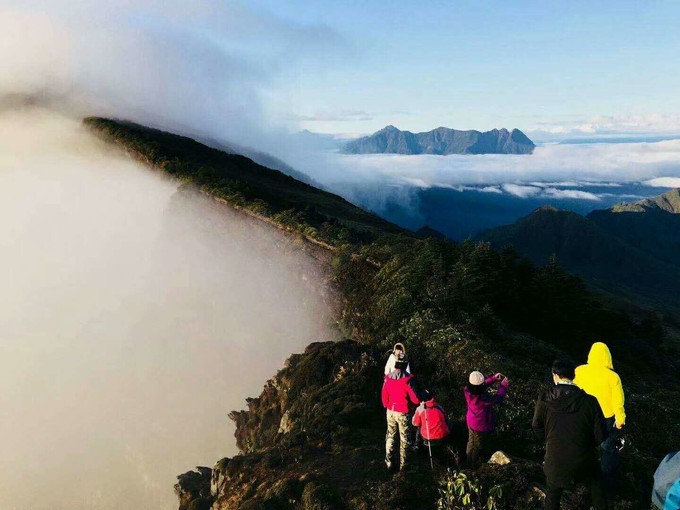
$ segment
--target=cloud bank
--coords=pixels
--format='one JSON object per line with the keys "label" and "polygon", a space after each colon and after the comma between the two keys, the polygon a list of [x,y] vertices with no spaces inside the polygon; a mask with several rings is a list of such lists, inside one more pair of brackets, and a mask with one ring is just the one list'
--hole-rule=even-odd
{"label": "cloud bank", "polygon": [[332,188],[346,183],[383,182],[396,186],[427,188],[432,187],[475,186],[487,192],[508,192],[518,196],[535,194],[537,187],[556,188],[548,192],[555,196],[571,194],[571,198],[595,199],[592,195],[577,193],[578,188],[595,185],[605,187],[615,186],[619,183],[647,181],[653,179],[676,177],[680,175],[680,139],[655,143],[546,145],[538,147],[532,156],[499,155],[451,156],[353,155],[326,154],[322,164],[318,165],[312,160],[298,160],[298,166],[322,183]]}
{"label": "cloud bank", "polygon": [[0,56],[4,64],[0,76],[0,95],[22,94],[54,101],[83,115],[110,115],[181,132],[203,133],[262,149],[275,145],[278,130],[288,114],[285,99],[277,95],[280,84],[312,68],[322,68],[327,58],[341,58],[351,49],[341,36],[326,26],[301,24],[255,10],[240,2],[197,2],[144,0],[140,1],[101,2],[90,0],[75,3],[66,0],[36,1],[8,0],[0,10]]}
{"label": "cloud bank", "polygon": [[0,491],[9,507],[36,510],[169,509],[178,505],[172,490],[176,475],[196,465],[211,465],[223,456],[236,454],[228,411],[243,408],[245,396],[259,393],[261,386],[291,352],[302,350],[311,341],[332,339],[323,285],[312,260],[289,246],[278,234],[243,223],[243,219],[205,199],[176,191],[177,184],[141,167],[86,132],[77,121],[41,110],[0,113],[0,265],[3,283],[0,289],[0,388],[0,433],[5,439],[0,457]]}
{"label": "cloud bank", "polygon": [[499,155],[451,156],[351,155],[328,152],[312,157],[304,153],[293,163],[328,189],[407,228],[418,229],[426,224],[440,230],[454,239],[463,239],[483,229],[510,223],[541,205],[547,204],[585,214],[595,209],[606,208],[623,201],[639,200],[663,192],[660,188],[680,186],[680,139],[651,143],[554,144],[537,147],[532,156]]}

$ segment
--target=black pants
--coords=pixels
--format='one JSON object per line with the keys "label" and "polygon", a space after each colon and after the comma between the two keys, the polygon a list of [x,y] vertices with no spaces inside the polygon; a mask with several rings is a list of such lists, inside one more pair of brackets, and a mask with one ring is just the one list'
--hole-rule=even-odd
{"label": "black pants", "polygon": [[472,468],[476,468],[480,461],[480,457],[485,454],[488,440],[489,432],[478,432],[468,427],[469,435],[466,450],[467,464]]}
{"label": "black pants", "polygon": [[429,441],[424,439],[420,434],[418,434],[422,443],[421,450],[424,456],[429,456],[431,451],[433,460],[443,466],[448,465],[447,447],[449,438],[447,437],[442,439]]}
{"label": "black pants", "polygon": [[601,465],[602,479],[605,492],[608,498],[613,498],[615,491],[619,472],[620,460],[620,456],[616,446],[617,441],[620,436],[620,430],[615,427],[615,418],[611,417],[606,419],[609,435],[600,446],[601,452]]}
{"label": "black pants", "polygon": [[[605,510],[608,508],[602,485],[602,481],[598,478],[590,481],[591,505],[597,510]],[[545,510],[559,510],[561,499],[564,489],[549,484],[547,490],[545,502]]]}

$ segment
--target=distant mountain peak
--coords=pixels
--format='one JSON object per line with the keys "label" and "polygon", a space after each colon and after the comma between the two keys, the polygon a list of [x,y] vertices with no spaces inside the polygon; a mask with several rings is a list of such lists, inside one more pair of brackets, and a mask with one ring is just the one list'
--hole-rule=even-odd
{"label": "distant mountain peak", "polygon": [[342,152],[349,154],[366,154],[385,153],[410,155],[425,154],[447,155],[452,154],[531,154],[536,146],[525,134],[515,128],[511,132],[504,128],[483,132],[472,130],[461,131],[441,126],[427,132],[415,133],[400,130],[391,124],[374,133],[349,142],[343,147]]}

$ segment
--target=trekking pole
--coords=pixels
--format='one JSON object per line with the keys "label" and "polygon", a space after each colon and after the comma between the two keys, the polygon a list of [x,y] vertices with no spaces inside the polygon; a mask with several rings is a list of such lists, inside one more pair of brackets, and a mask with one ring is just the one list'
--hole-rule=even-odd
{"label": "trekking pole", "polygon": [[431,466],[431,469],[434,470],[430,439],[429,422],[427,416],[427,407],[425,404],[424,409],[425,418],[427,434],[428,438],[427,441],[429,453],[429,457]]}

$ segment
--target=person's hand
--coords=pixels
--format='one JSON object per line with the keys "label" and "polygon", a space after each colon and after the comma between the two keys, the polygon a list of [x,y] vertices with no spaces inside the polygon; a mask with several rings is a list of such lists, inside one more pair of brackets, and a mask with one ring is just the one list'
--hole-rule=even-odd
{"label": "person's hand", "polygon": [[494,376],[495,379],[497,380],[501,380],[505,378],[505,376],[501,373],[496,373]]}
{"label": "person's hand", "polygon": [[625,424],[623,424],[615,423],[616,428],[620,430],[623,428]]}

